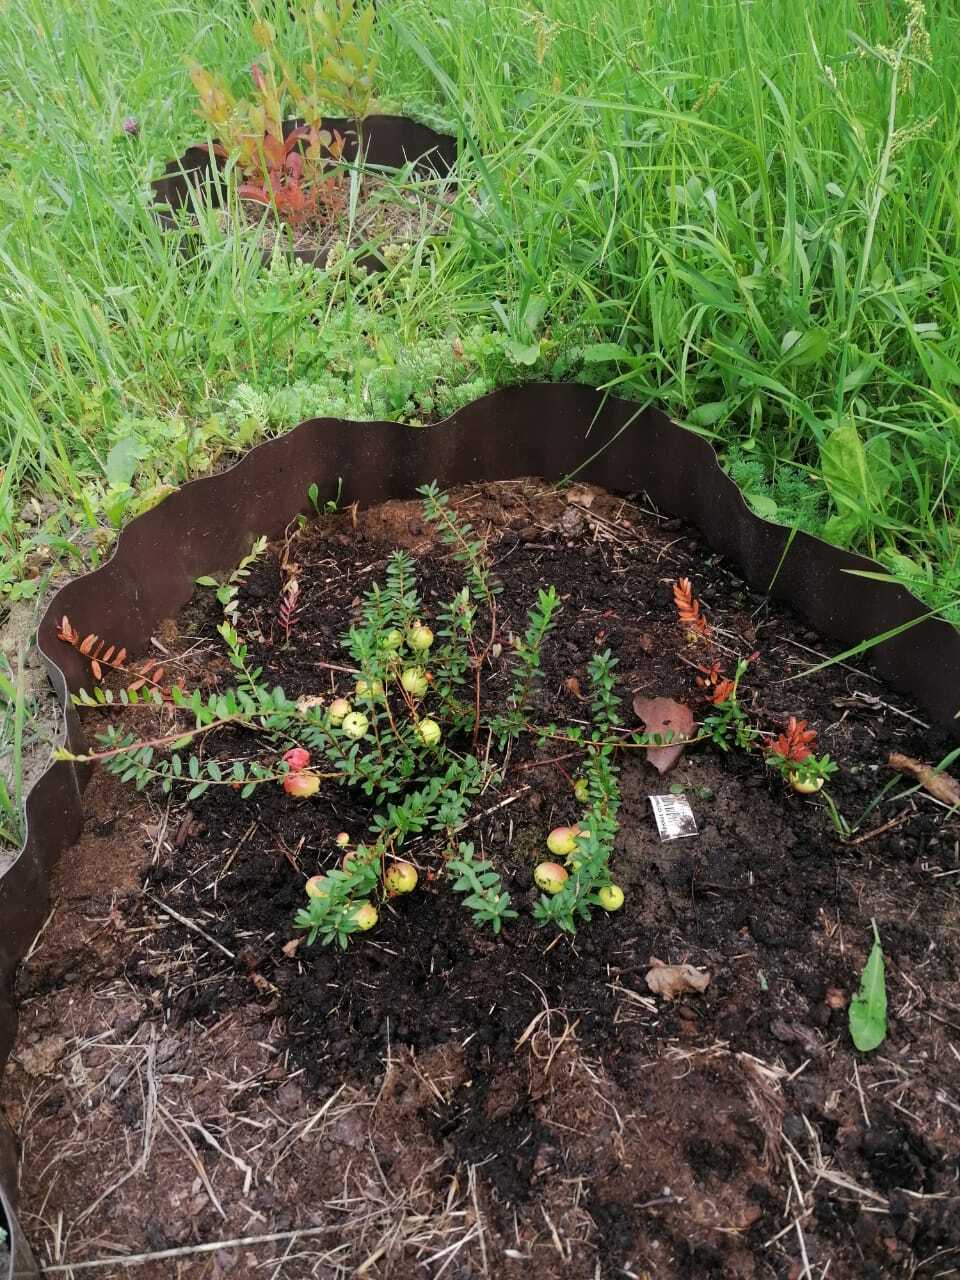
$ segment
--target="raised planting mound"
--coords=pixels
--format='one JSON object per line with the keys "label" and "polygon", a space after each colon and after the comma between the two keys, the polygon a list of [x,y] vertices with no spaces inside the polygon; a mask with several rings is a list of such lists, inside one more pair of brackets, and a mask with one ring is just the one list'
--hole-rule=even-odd
{"label": "raised planting mound", "polygon": [[524,479],[330,514],[255,549],[228,581],[206,582],[137,660],[62,625],[62,637],[91,658],[91,673],[87,733],[104,758],[89,787],[84,835],[56,872],[57,908],[21,973],[21,1032],[5,1082],[7,1111],[23,1142],[22,1216],[40,1258],[61,1261],[160,1252],[137,1276],[606,1277],[875,1277],[948,1274],[960,1255],[960,1015],[957,823],[949,775],[930,773],[950,746],[869,672],[838,664],[811,673],[825,646],[787,611],[746,589],[683,523],[592,487],[559,490]]}

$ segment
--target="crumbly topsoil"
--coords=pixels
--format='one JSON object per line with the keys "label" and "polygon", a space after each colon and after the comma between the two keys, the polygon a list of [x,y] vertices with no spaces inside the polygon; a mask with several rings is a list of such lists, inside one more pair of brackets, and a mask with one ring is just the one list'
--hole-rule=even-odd
{"label": "crumbly topsoil", "polygon": [[[190,806],[132,793],[101,771],[90,785],[84,834],[56,873],[56,909],[20,976],[21,1032],[4,1084],[5,1109],[23,1144],[22,1210],[40,1258],[71,1261],[174,1250],[119,1276],[484,1278],[837,1279],[955,1275],[960,1262],[960,1051],[959,822],[902,779],[869,809],[892,776],[885,763],[891,749],[936,763],[948,747],[913,708],[867,673],[844,665],[794,680],[826,647],[794,617],[747,590],[685,525],[592,488],[564,496],[534,480],[457,490],[454,500],[490,542],[502,582],[502,629],[518,631],[537,584],[555,583],[565,607],[547,648],[539,714],[559,722],[581,715],[587,661],[598,645],[618,655],[626,721],[634,692],[679,698],[703,713],[692,650],[677,625],[669,586],[691,576],[726,653],[760,652],[743,687],[744,704],[761,729],[778,730],[789,713],[808,719],[841,769],[828,791],[854,833],[841,840],[821,796],[797,797],[756,757],[693,748],[664,780],[635,752],[622,764],[623,811],[613,867],[627,904],[565,939],[533,927],[531,872],[548,829],[578,816],[565,762],[543,763],[556,750],[517,750],[502,789],[482,799],[469,836],[498,862],[521,913],[498,940],[476,929],[449,891],[429,841],[409,849],[421,866],[421,889],[382,908],[380,926],[342,952],[316,947],[285,954],[305,877],[334,864],[336,831],[362,835],[369,815],[362,801],[335,790],[299,804],[264,786],[247,801],[216,787]],[[240,624],[268,680],[296,696],[348,688],[339,640],[357,600],[399,544],[417,553],[428,601],[448,599],[460,572],[432,541],[416,503],[395,503],[317,521],[287,548],[299,566],[303,611],[287,648],[276,625],[282,547],[257,566],[240,598]],[[155,638],[190,686],[226,684],[213,592],[204,591]],[[875,918],[888,962],[889,1038],[873,1055],[854,1052],[846,1012],[868,952]],[[712,974],[707,992],[668,1003],[653,995],[644,979],[651,959],[693,963]],[[661,844],[647,797],[682,787],[697,816],[698,836]]]}

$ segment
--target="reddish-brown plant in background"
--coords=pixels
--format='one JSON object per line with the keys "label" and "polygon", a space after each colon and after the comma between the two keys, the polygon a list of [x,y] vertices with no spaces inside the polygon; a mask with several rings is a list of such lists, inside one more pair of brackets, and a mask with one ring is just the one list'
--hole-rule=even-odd
{"label": "reddish-brown plant in background", "polygon": [[691,642],[709,642],[712,632],[702,613],[700,602],[694,597],[691,581],[687,578],[681,578],[673,584],[673,596],[679,620],[686,629]]}

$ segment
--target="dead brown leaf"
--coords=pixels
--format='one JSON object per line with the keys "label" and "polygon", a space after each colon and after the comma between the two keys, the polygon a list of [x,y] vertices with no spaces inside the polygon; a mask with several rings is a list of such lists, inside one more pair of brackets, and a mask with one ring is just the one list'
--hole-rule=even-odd
{"label": "dead brown leaf", "polygon": [[563,682],[563,686],[566,692],[581,702],[587,701],[582,691],[578,678],[575,676],[567,677]]}
{"label": "dead brown leaf", "polygon": [[911,757],[896,752],[889,755],[888,762],[890,767],[900,772],[913,775],[927,792],[948,806],[960,806],[960,783],[953,777]]}
{"label": "dead brown leaf", "polygon": [[261,974],[255,971],[250,974],[251,980],[257,991],[263,994],[268,994],[279,995],[279,989]]}
{"label": "dead brown leaf", "polygon": [[33,1076],[39,1076],[52,1074],[66,1046],[66,1038],[58,1033],[38,1040],[31,1046],[24,1046],[17,1052],[16,1057],[24,1071]]}
{"label": "dead brown leaf", "polygon": [[668,965],[652,955],[649,962],[651,966],[645,977],[648,988],[656,995],[660,995],[667,1000],[672,1000],[686,993],[703,993],[711,981],[711,975],[688,964]]}
{"label": "dead brown leaf", "polygon": [[643,723],[647,733],[660,735],[665,738],[672,735],[672,740],[665,746],[651,746],[646,748],[648,761],[663,775],[675,766],[683,753],[685,743],[694,733],[696,725],[692,712],[686,705],[667,698],[644,698],[638,695],[633,702],[634,712]]}
{"label": "dead brown leaf", "polygon": [[589,508],[593,505],[595,494],[588,489],[582,486],[574,485],[567,491],[566,498],[568,504],[575,504],[584,507]]}

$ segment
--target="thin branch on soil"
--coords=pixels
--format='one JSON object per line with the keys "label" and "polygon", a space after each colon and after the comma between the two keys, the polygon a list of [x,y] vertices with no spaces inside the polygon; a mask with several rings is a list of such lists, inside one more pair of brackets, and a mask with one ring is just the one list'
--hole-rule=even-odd
{"label": "thin branch on soil", "polygon": [[183,1126],[162,1104],[158,1104],[158,1109],[163,1119],[169,1126],[168,1131],[175,1142],[184,1152],[202,1184],[212,1204],[222,1218],[226,1219],[227,1215],[215,1192],[204,1165]]}
{"label": "thin branch on soil", "polygon": [[193,921],[179,913],[159,900],[149,893],[145,893],[145,897],[149,899],[156,907],[170,916],[179,923],[203,937],[208,943],[232,960],[236,960],[235,954],[221,944]]}
{"label": "thin branch on soil", "polygon": [[495,812],[514,803],[524,794],[531,789],[529,785],[525,785],[519,791],[485,810],[469,818],[454,829],[455,834],[459,832],[489,816]]}
{"label": "thin branch on soil", "polygon": [[846,840],[842,842],[849,846],[857,846],[864,843],[901,825],[915,814],[912,809],[908,809],[882,825],[853,839]]}
{"label": "thin branch on soil", "polygon": [[484,1276],[489,1277],[489,1271],[482,1212],[479,1205],[476,1180],[477,1166],[470,1164],[468,1168],[468,1186],[474,1209],[474,1219],[477,1230],[480,1250],[482,1267]]}
{"label": "thin branch on soil", "polygon": [[853,1067],[854,1079],[860,1102],[861,1109],[866,1127],[870,1128],[871,1124],[859,1073],[858,1064],[854,1058]]}
{"label": "thin branch on soil", "polygon": [[[785,636],[779,636],[779,641],[800,649],[823,660],[831,660],[829,655]],[[883,684],[880,678],[844,662],[833,660],[833,665],[842,667],[865,679],[871,680],[879,684]],[[798,678],[794,677],[787,677],[783,680],[776,681],[772,683],[781,683]]]}
{"label": "thin branch on soil", "polygon": [[584,753],[582,749],[580,750],[572,751],[543,760],[528,761],[513,766],[513,771],[518,773],[533,769],[554,765],[570,759],[582,757]]}
{"label": "thin branch on soil", "polygon": [[878,696],[855,690],[852,697],[872,707],[881,707],[894,713],[928,730],[931,726],[927,723],[890,703],[881,700]]}
{"label": "thin branch on soil", "polygon": [[177,1258],[182,1258],[224,1250],[312,1237],[340,1230],[340,1226],[326,1226],[222,1240],[191,1246],[187,1246],[120,1257],[116,1256],[88,1261],[43,1266],[43,1275],[76,1270],[88,1270],[110,1267],[130,1268],[151,1262]]}

